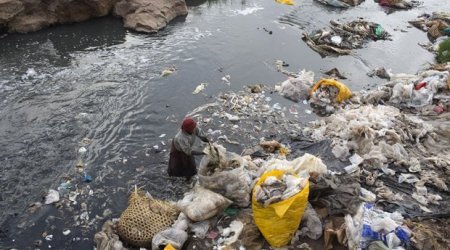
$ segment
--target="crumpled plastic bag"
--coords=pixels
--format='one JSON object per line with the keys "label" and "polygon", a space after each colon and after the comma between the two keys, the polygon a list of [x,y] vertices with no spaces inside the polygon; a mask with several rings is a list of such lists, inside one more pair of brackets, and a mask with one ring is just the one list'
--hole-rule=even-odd
{"label": "crumpled plastic bag", "polygon": [[[309,181],[301,192],[285,200],[275,203],[270,204],[269,206],[265,207],[257,202],[256,197],[254,192],[252,199],[252,210],[255,223],[265,238],[272,247],[280,247],[288,245],[298,228],[302,217],[307,205],[307,201],[309,193]],[[268,177],[272,176],[279,178],[286,172],[279,170],[273,170],[264,173],[254,187],[253,192],[255,191],[257,186],[261,185]]]}
{"label": "crumpled plastic bag", "polygon": [[165,246],[170,244],[173,248],[177,249],[181,249],[188,237],[188,235],[185,231],[174,228],[169,228],[158,233],[153,237],[152,242],[152,250],[159,250],[161,246]]}
{"label": "crumpled plastic bag", "polygon": [[177,206],[190,220],[195,221],[202,221],[210,218],[216,215],[221,212],[233,202],[226,198],[221,195],[209,190],[199,186],[197,186],[191,191],[186,193],[183,199],[177,202]]}
{"label": "crumpled plastic bag", "polygon": [[329,86],[336,87],[339,91],[337,96],[336,97],[335,101],[338,102],[342,102],[352,97],[352,93],[350,89],[344,84],[336,80],[332,79],[320,79],[312,88],[310,94],[311,95],[319,89],[320,87],[325,86]]}
{"label": "crumpled plastic bag", "polygon": [[302,236],[306,236],[314,240],[315,240],[319,239],[322,235],[323,230],[322,225],[322,223],[317,213],[308,201],[307,206],[305,212],[304,212],[302,220],[304,221],[306,225],[302,226],[299,230],[299,235]]}
{"label": "crumpled plastic bag", "polygon": [[286,98],[295,102],[299,102],[308,98],[309,92],[314,80],[314,72],[310,71],[302,70],[299,74],[299,76],[295,78],[290,78],[283,82],[279,85],[275,86],[275,90],[277,91]]}
{"label": "crumpled plastic bag", "polygon": [[300,172],[305,171],[308,173],[312,173],[325,174],[328,172],[327,166],[323,163],[321,159],[310,154],[306,153],[304,155],[295,159],[291,161],[278,159],[273,159],[269,160],[261,167],[259,171],[260,175],[267,171],[276,169],[286,171],[292,171],[296,174],[300,174]]}
{"label": "crumpled plastic bag", "polygon": [[45,198],[45,204],[51,204],[59,201],[60,199],[60,197],[59,192],[53,189],[50,189],[48,193]]}
{"label": "crumpled plastic bag", "polygon": [[94,235],[94,241],[96,244],[96,248],[99,250],[126,250],[128,249],[124,247],[122,242],[120,241],[119,237],[115,231],[115,229],[116,225],[110,220],[109,220],[104,223],[102,227],[102,231],[98,232]]}

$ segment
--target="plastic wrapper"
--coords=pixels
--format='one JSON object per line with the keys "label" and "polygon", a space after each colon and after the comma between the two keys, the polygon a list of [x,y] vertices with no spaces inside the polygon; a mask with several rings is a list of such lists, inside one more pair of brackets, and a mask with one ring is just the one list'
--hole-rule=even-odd
{"label": "plastic wrapper", "polygon": [[[269,206],[265,207],[255,200],[257,196],[253,195],[252,202],[252,209],[255,222],[261,232],[265,238],[272,247],[281,247],[287,245],[291,240],[297,230],[306,207],[309,191],[309,184],[308,182],[302,191],[286,200],[271,204]],[[279,170],[273,170],[265,173],[260,179],[253,190],[254,193],[257,187],[257,186],[264,182],[267,178],[273,176],[279,178],[286,172]]]}

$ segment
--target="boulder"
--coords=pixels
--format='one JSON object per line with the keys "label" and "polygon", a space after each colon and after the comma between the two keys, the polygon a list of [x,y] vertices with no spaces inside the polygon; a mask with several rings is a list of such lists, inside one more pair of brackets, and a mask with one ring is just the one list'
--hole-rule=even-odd
{"label": "boulder", "polygon": [[0,25],[6,23],[19,13],[24,10],[24,6],[22,2],[18,0],[0,0]]}
{"label": "boulder", "polygon": [[0,0],[0,26],[6,26],[9,32],[18,32],[23,33],[32,32],[56,24],[78,22],[84,21],[94,17],[101,17],[109,14],[118,0],[54,0],[50,1],[40,0]]}
{"label": "boulder", "polygon": [[133,29],[140,32],[154,33],[163,28],[173,19],[178,16],[187,15],[187,8],[184,0],[122,0],[116,4],[114,10],[114,14],[123,18],[125,27]]}

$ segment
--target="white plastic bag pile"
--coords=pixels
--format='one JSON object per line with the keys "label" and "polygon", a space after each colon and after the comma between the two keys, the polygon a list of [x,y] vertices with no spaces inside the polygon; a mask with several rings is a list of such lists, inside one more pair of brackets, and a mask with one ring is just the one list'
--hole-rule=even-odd
{"label": "white plastic bag pile", "polygon": [[323,163],[321,159],[307,153],[304,154],[304,155],[295,159],[291,161],[287,160],[283,160],[274,158],[269,160],[263,164],[259,171],[259,176],[265,172],[269,170],[273,170],[275,169],[287,171],[293,171],[298,174],[303,171],[305,171],[310,174],[313,173],[322,174],[326,174],[328,171],[327,166]]}
{"label": "white plastic bag pile", "polygon": [[377,209],[371,204],[367,203],[363,203],[355,216],[347,215],[345,216],[345,220],[347,228],[346,235],[347,233],[349,249],[366,249],[370,242],[375,241],[382,241],[390,249],[395,249],[399,250],[404,249],[403,247],[408,242],[412,232],[403,224],[404,220],[403,216],[399,212],[390,213]]}

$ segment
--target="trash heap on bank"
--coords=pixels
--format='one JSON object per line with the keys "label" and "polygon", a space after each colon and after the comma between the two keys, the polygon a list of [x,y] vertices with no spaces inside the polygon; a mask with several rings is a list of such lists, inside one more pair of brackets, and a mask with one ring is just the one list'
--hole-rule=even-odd
{"label": "trash heap on bank", "polygon": [[[240,140],[233,131],[241,130],[247,135],[241,139],[257,138],[256,132],[270,130],[276,135],[277,140],[262,138],[259,144],[247,149],[241,154],[232,153],[219,143],[207,144],[201,161],[195,186],[177,202],[158,201],[142,191],[137,190],[131,195],[129,206],[118,220],[107,222],[95,238],[98,249],[123,249],[134,246],[155,249],[270,249],[282,247],[310,250],[313,244],[320,244],[321,249],[349,248],[354,249],[442,249],[450,243],[445,234],[445,227],[450,211],[450,197],[448,191],[450,167],[450,94],[449,65],[435,65],[433,70],[426,70],[415,75],[389,73],[390,82],[369,91],[353,92],[343,83],[335,79],[320,79],[314,83],[314,73],[303,71],[279,85],[275,90],[295,103],[307,101],[316,112],[328,116],[303,127],[280,120],[288,109],[270,104],[264,93],[268,86],[252,85],[244,91],[224,93],[216,101],[198,108],[188,115],[196,117],[206,128],[216,126],[219,120],[223,131],[231,131],[228,136],[219,130],[209,130],[214,140],[232,145]],[[296,148],[298,144],[288,140],[281,143],[283,136],[291,135],[294,130],[308,143],[328,142],[331,149],[327,155],[312,155]],[[130,217],[130,210],[138,208],[136,204],[145,204],[139,212]],[[435,231],[432,227],[428,219],[434,219]],[[142,220],[146,215],[150,219]]]}

